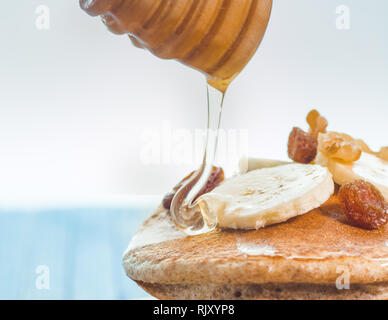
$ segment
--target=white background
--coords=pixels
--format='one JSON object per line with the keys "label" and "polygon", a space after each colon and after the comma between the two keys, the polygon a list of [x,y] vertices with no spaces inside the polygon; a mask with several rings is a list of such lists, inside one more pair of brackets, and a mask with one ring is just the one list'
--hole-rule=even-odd
{"label": "white background", "polygon": [[[205,127],[206,118],[206,95],[203,75],[174,61],[161,61],[145,51],[133,47],[127,37],[114,35],[108,32],[98,18],[89,17],[80,9],[76,0],[21,0],[3,3],[0,15],[0,205],[60,204],[116,197],[127,197],[131,195],[159,195],[165,193],[178,180],[196,166],[171,164],[148,165],[140,160],[144,144],[141,135],[150,130],[160,130],[163,124],[170,123],[172,127],[192,130]],[[309,109],[315,107],[329,119],[330,129],[342,131],[364,139],[375,148],[388,144],[387,124],[388,114],[388,19],[388,2],[384,0],[361,1],[275,0],[271,20],[266,35],[258,52],[247,67],[232,84],[227,94],[222,125],[224,129],[247,129],[249,133],[249,153],[253,156],[285,159],[287,138],[292,126],[305,127],[304,118]],[[336,25],[336,8],[340,5],[349,5],[352,23],[350,30],[337,30]],[[35,25],[37,5],[47,5],[50,9],[50,30],[38,30]]]}

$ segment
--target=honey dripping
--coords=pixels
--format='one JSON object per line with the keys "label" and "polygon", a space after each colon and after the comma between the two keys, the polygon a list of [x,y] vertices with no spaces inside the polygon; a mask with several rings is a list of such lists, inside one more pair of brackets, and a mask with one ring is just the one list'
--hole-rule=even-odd
{"label": "honey dripping", "polygon": [[223,87],[222,82],[217,86],[219,89],[212,85],[208,81],[207,86],[208,116],[206,141],[203,159],[201,166],[191,178],[178,190],[173,199],[171,205],[170,210],[173,220],[177,227],[192,235],[208,232],[214,229],[217,225],[217,215],[207,210],[205,206],[199,207],[194,200],[206,184],[212,171],[217,151],[218,135],[221,120],[222,110],[225,93],[227,87]]}
{"label": "honey dripping", "polygon": [[233,79],[247,64],[257,49],[264,35],[269,19],[272,7],[272,0],[113,0],[80,0],[81,8],[93,16],[100,15],[107,28],[117,34],[127,34],[135,46],[149,50],[155,55],[164,59],[174,59],[203,73],[207,79],[208,112],[207,139],[202,165],[191,178],[187,180],[177,192],[172,201],[170,210],[176,226],[189,234],[196,234],[210,231],[216,227],[218,218],[201,205],[201,210],[193,200],[205,185],[211,173],[214,160],[216,156],[218,136],[225,92]]}

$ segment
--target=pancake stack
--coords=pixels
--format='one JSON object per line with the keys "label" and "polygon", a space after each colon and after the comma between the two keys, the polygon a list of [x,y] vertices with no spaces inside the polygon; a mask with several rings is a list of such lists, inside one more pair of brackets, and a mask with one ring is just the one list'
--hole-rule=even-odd
{"label": "pancake stack", "polygon": [[175,227],[167,210],[160,206],[151,217],[146,220],[131,242],[123,258],[123,265],[128,276],[135,281],[150,294],[161,299],[388,299],[388,229],[387,225],[377,230],[366,230],[350,225],[347,221],[337,197],[333,196],[319,208],[285,222],[257,230],[215,230],[209,233],[195,236],[187,236]]}

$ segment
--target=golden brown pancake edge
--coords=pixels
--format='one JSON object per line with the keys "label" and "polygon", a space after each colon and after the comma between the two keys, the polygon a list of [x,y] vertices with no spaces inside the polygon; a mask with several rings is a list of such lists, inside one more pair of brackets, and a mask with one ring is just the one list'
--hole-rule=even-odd
{"label": "golden brown pancake edge", "polygon": [[[388,281],[388,228],[385,226],[378,230],[369,231],[352,226],[347,222],[337,198],[333,196],[320,208],[286,222],[258,230],[246,231],[217,230],[202,235],[186,237],[175,228],[168,213],[161,207],[145,222],[136,235],[138,239],[148,230],[156,230],[163,225],[168,240],[128,249],[123,256],[123,265],[128,276],[138,282],[146,284],[171,285],[230,285],[281,284],[335,285],[339,276],[345,272],[351,284],[376,284]],[[244,246],[248,248],[270,248],[271,255],[252,255],[250,251],[244,251]]]}

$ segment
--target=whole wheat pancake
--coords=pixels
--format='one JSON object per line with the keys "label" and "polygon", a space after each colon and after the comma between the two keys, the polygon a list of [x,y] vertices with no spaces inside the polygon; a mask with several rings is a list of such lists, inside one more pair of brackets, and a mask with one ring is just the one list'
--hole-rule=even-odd
{"label": "whole wheat pancake", "polygon": [[[236,298],[259,299],[388,299],[388,225],[373,231],[362,229],[349,225],[335,196],[334,196],[320,208],[280,224],[270,226],[259,230],[243,231],[215,230],[209,233],[195,236],[187,236],[175,227],[168,212],[160,207],[151,217],[146,220],[131,242],[123,258],[123,264],[128,276],[134,280],[147,291],[158,298],[173,299],[232,299]],[[349,277],[350,289],[338,290],[335,284],[344,277]]]}

